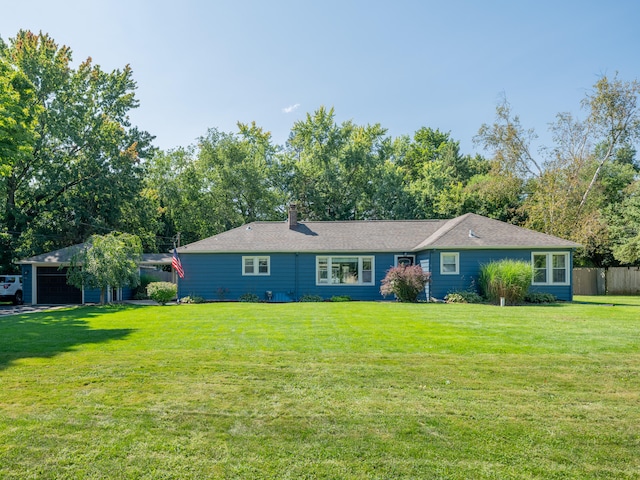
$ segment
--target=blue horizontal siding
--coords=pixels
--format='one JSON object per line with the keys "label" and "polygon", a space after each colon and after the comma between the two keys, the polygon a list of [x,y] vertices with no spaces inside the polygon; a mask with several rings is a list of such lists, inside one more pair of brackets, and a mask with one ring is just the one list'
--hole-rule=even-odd
{"label": "blue horizontal siding", "polygon": [[97,288],[92,289],[86,288],[84,290],[84,303],[99,303],[100,301],[100,290],[101,289]]}
{"label": "blue horizontal siding", "polygon": [[132,300],[135,292],[135,289],[130,287],[122,287],[122,296],[121,300]]}
{"label": "blue horizontal siding", "polygon": [[256,294],[260,299],[267,300],[266,291],[272,292],[274,300],[290,299],[295,301],[304,295],[318,295],[326,299],[335,296],[347,295],[354,299],[363,300],[383,300],[380,291],[380,282],[394,262],[394,254],[376,254],[363,252],[357,256],[375,256],[375,285],[316,285],[316,254],[311,253],[297,254],[293,253],[261,254],[256,256],[270,256],[270,276],[242,276],[242,254],[214,254],[198,253],[181,255],[181,261],[185,274],[185,279],[179,279],[178,286],[179,296],[195,295],[210,300],[222,299],[218,293],[219,289],[225,289],[224,299],[237,300],[244,294],[249,293]]}
{"label": "blue horizontal siding", "polygon": [[33,304],[33,290],[32,286],[33,266],[27,264],[21,266],[21,272],[23,283],[23,300],[25,304]]}
{"label": "blue horizontal siding", "polygon": [[[459,275],[440,275],[440,251],[429,252],[431,260],[432,282],[430,286],[431,290],[431,296],[440,299],[444,298],[449,293],[473,288],[477,291],[478,279],[482,265],[495,261],[507,259],[524,261],[530,264],[532,251],[549,251],[547,250],[527,250],[449,250],[459,253]],[[561,300],[572,301],[572,256],[570,255],[569,273],[570,277],[570,285],[546,285],[542,286],[534,285],[530,287],[530,292],[550,293]],[[571,250],[553,250],[560,252],[566,252]]]}
{"label": "blue horizontal siding", "polygon": [[[383,300],[380,290],[380,284],[388,269],[394,265],[396,253],[370,253],[346,254],[338,252],[329,256],[375,256],[374,285],[316,285],[316,257],[330,255],[310,253],[264,253],[257,256],[270,256],[270,276],[242,276],[242,254],[218,254],[196,253],[180,255],[186,277],[178,282],[178,297],[190,295],[200,296],[208,300],[237,300],[244,294],[254,294],[263,300],[267,300],[267,291],[272,292],[273,301],[296,300],[305,295],[317,295],[325,299],[346,295],[357,300]],[[505,258],[531,262],[531,250],[459,250],[460,273],[456,275],[440,275],[440,251],[427,251],[416,254],[416,264],[424,260],[429,261],[432,280],[429,286],[431,297],[442,299],[449,293],[473,288],[477,290],[478,278],[482,265]],[[572,300],[572,285],[562,286],[532,286],[530,291],[551,293],[561,300]],[[424,292],[419,299],[426,299]],[[224,295],[219,294],[220,290],[224,291]],[[569,269],[571,276],[572,264]]]}
{"label": "blue horizontal siding", "polygon": [[[210,300],[226,299],[231,300],[237,300],[244,294],[255,294],[260,298],[266,300],[266,292],[270,291],[274,293],[284,294],[289,298],[295,298],[295,266],[296,258],[294,254],[264,254],[270,257],[270,275],[266,276],[258,275],[254,276],[242,275],[242,254],[205,254],[195,253],[181,255],[180,259],[184,270],[184,279],[178,279],[178,296],[181,298],[185,296],[197,296]],[[223,296],[218,292],[222,290],[225,292]]]}

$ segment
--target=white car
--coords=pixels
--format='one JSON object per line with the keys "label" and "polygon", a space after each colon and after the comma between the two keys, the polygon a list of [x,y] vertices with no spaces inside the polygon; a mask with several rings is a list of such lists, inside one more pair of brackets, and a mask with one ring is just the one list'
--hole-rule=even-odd
{"label": "white car", "polygon": [[15,305],[21,305],[23,302],[22,275],[0,275],[0,301],[11,301]]}

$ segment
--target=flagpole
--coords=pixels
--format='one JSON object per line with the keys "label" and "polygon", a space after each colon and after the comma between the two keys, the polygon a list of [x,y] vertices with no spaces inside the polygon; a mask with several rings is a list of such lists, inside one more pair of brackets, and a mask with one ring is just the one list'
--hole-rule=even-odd
{"label": "flagpole", "polygon": [[[174,272],[174,277],[176,281],[177,291],[177,302],[179,305],[180,301],[180,284],[178,272],[173,267],[172,269]],[[173,244],[174,249],[172,254],[175,255],[176,249],[176,242],[174,239]],[[178,232],[177,236],[178,246],[180,242],[180,235]]]}

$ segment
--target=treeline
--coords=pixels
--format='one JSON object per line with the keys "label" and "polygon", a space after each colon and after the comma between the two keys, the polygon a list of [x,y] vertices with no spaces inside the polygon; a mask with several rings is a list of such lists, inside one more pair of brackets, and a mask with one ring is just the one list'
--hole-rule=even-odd
{"label": "treeline", "polygon": [[634,147],[640,134],[640,117],[637,106],[640,84],[603,76],[583,101],[584,120],[560,113],[552,127],[554,144],[537,153],[530,148],[536,133],[523,127],[505,99],[497,108],[495,123],[482,125],[474,141],[487,156],[463,154],[451,134],[424,126],[411,136],[390,137],[380,124],[336,123],[334,110],[321,107],[293,125],[286,145],[275,145],[269,133],[255,124],[238,124],[237,132],[208,131],[196,144],[164,152],[153,148],[153,136],[131,125],[127,114],[139,105],[135,97],[136,86],[130,67],[106,73],[89,59],[72,69],[70,48],[58,46],[48,35],[22,31],[7,44],[0,42],[0,238],[2,245],[1,268],[8,271],[16,259],[82,242],[94,233],[125,232],[139,236],[146,251],[167,251],[179,231],[183,244],[256,220],[285,220],[287,203],[295,199],[304,220],[341,220],[450,218],[470,211],[580,242],[579,263],[596,265],[637,264],[640,260],[640,169]]}

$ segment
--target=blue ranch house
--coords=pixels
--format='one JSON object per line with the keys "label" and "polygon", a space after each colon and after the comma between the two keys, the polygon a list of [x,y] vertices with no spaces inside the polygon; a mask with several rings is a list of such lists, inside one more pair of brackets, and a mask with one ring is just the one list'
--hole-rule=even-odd
{"label": "blue ranch house", "polygon": [[580,244],[470,213],[448,220],[364,221],[298,221],[296,206],[291,204],[287,222],[254,222],[178,248],[185,276],[178,280],[178,296],[196,295],[208,300],[225,299],[234,300],[245,294],[254,294],[267,301],[294,301],[305,295],[317,295],[324,298],[347,295],[356,300],[381,300],[380,283],[389,268],[400,264],[419,265],[431,274],[431,281],[422,298],[443,298],[448,293],[467,289],[477,282],[481,266],[492,261],[514,259],[530,262],[532,266],[531,291],[550,293],[562,300],[572,301],[572,253]]}

